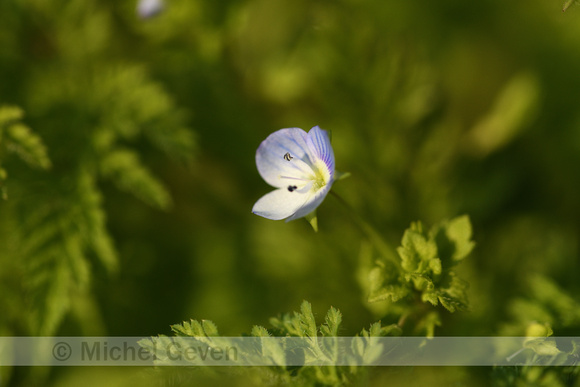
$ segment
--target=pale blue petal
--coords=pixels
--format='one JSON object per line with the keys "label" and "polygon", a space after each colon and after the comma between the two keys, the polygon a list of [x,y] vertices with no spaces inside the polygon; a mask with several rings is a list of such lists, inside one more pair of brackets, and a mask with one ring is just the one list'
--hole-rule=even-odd
{"label": "pale blue petal", "polygon": [[253,213],[262,217],[274,220],[279,220],[287,218],[297,212],[304,204],[308,200],[309,194],[300,193],[295,191],[290,193],[287,188],[280,188],[265,195],[256,202],[252,210]]}
{"label": "pale blue petal", "polygon": [[137,11],[140,17],[144,19],[150,18],[156,15],[162,11],[164,7],[164,4],[162,0],[139,0],[137,7]]}
{"label": "pale blue petal", "polygon": [[308,132],[306,140],[307,144],[311,151],[316,157],[324,162],[328,168],[332,177],[334,173],[335,167],[335,160],[333,151],[328,134],[325,130],[321,130],[319,126],[315,126]]}
{"label": "pale blue petal", "polygon": [[[307,137],[307,133],[301,129],[297,128],[285,128],[277,131],[269,135],[260,145],[256,153],[256,163],[258,171],[264,180],[269,184],[278,188],[287,186],[289,184],[287,178],[302,179],[312,174],[311,161],[312,155],[306,141]],[[287,158],[284,157],[288,154]]]}
{"label": "pale blue petal", "polygon": [[311,193],[307,200],[296,212],[286,219],[287,222],[293,220],[303,217],[307,215],[316,209],[323,201],[327,195],[330,190],[332,184],[332,180],[331,182],[321,189],[315,193]]}

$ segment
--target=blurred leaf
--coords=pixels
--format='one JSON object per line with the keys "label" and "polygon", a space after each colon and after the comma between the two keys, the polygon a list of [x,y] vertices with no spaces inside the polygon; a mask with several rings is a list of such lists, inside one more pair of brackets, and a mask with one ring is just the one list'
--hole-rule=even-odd
{"label": "blurred leaf", "polygon": [[10,152],[16,153],[19,157],[31,166],[46,169],[50,168],[51,163],[48,157],[46,148],[39,136],[33,133],[28,127],[23,124],[18,122],[23,116],[23,112],[19,107],[3,106],[0,109],[0,146],[4,147]]}
{"label": "blurred leaf", "polygon": [[506,145],[524,130],[535,118],[539,103],[540,89],[539,82],[534,74],[527,72],[522,72],[513,77],[499,94],[491,111],[476,124],[468,134],[468,143],[473,153],[484,156]]}
{"label": "blurred leaf", "polygon": [[157,179],[153,177],[149,171],[143,167],[139,160],[136,152],[126,149],[117,149],[105,155],[100,162],[100,169],[103,176],[110,179],[122,190],[131,193],[140,198],[145,202],[159,208],[168,208],[171,204],[171,199],[164,187]]}
{"label": "blurred leaf", "polygon": [[435,336],[435,328],[442,325],[441,318],[437,311],[431,311],[421,318],[417,324],[415,328],[416,333],[423,334],[428,338]]}
{"label": "blurred leaf", "polygon": [[[527,336],[550,336],[553,327],[559,330],[574,327],[580,325],[580,302],[574,299],[563,289],[550,279],[544,276],[538,274],[530,276],[528,283],[528,288],[525,297],[517,297],[511,300],[507,306],[511,319],[502,328],[501,333],[507,335],[522,335],[525,331]],[[544,332],[547,328],[549,331]]]}

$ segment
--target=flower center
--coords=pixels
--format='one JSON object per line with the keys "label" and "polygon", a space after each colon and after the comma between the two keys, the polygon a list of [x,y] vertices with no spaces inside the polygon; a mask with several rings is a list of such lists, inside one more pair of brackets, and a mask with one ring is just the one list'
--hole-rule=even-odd
{"label": "flower center", "polygon": [[330,182],[330,172],[327,167],[325,163],[321,160],[317,160],[312,166],[313,175],[311,178],[313,184],[312,188],[316,191],[320,190],[323,187]]}

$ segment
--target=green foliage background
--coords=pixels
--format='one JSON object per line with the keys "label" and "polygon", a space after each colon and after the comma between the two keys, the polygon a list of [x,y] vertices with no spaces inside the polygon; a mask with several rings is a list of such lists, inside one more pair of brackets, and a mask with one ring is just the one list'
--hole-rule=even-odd
{"label": "green foliage background", "polygon": [[[353,335],[379,319],[389,325],[390,301],[369,303],[369,274],[379,255],[336,199],[329,196],[318,210],[320,232],[314,233],[306,221],[274,222],[250,214],[253,203],[270,189],[260,178],[254,164],[255,149],[266,136],[279,128],[320,126],[331,131],[337,169],[353,174],[333,187],[395,250],[411,222],[420,220],[428,227],[465,213],[470,216],[476,248],[455,270],[468,284],[469,310],[442,314],[435,335],[524,335],[532,322],[548,324],[557,336],[580,336],[579,302],[580,164],[580,9],[573,6],[564,14],[558,0],[403,2],[399,1],[261,0],[231,1],[168,0],[166,10],[148,21],[137,18],[134,2],[83,0],[4,0],[0,2],[0,217],[0,334],[7,336],[48,335],[147,336],[170,332],[169,325],[191,319],[211,319],[225,336],[249,332],[254,324],[268,326],[269,317],[298,309],[303,299],[311,301],[314,315],[321,320],[331,305],[342,312],[341,335]],[[134,379],[135,370],[63,369],[57,371],[2,368],[0,375],[12,385],[48,384],[57,386],[123,384]],[[377,370],[367,383],[407,381],[436,384],[485,381],[492,377],[480,370],[423,368],[418,370]],[[549,376],[539,375],[537,380],[553,383]]]}

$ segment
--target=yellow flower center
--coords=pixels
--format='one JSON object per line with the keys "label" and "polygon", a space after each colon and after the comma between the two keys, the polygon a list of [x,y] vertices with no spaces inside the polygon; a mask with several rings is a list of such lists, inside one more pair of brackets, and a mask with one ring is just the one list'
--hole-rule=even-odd
{"label": "yellow flower center", "polygon": [[325,163],[321,160],[316,160],[313,166],[312,164],[313,176],[310,178],[313,182],[313,187],[314,191],[318,191],[330,182],[330,173]]}

